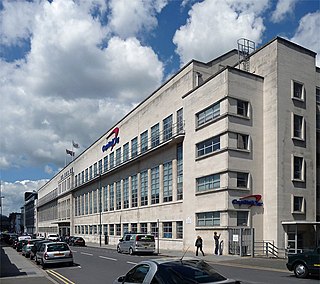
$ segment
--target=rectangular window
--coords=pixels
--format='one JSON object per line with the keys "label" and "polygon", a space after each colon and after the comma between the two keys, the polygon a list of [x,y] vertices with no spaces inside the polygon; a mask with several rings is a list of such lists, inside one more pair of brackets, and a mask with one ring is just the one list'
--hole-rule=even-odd
{"label": "rectangular window", "polygon": [[196,226],[199,227],[205,227],[220,226],[220,212],[204,212],[202,213],[196,213]]}
{"label": "rectangular window", "polygon": [[147,130],[141,134],[140,137],[140,152],[142,153],[147,151],[148,149],[148,130]]}
{"label": "rectangular window", "polygon": [[183,239],[183,222],[181,221],[177,221],[176,224],[176,238],[179,239]]}
{"label": "rectangular window", "polygon": [[116,184],[116,209],[119,210],[121,209],[121,181],[117,181]]}
{"label": "rectangular window", "polygon": [[138,140],[136,136],[135,138],[131,140],[131,158],[133,158],[137,156],[138,154]]}
{"label": "rectangular window", "polygon": [[101,158],[98,162],[98,173],[101,174],[102,174],[102,160]]}
{"label": "rectangular window", "polygon": [[127,142],[123,147],[123,160],[124,162],[128,160],[129,160],[129,142]]}
{"label": "rectangular window", "polygon": [[131,223],[131,231],[132,233],[136,233],[137,231],[137,223]]}
{"label": "rectangular window", "polygon": [[237,149],[248,150],[249,150],[249,135],[241,134],[237,134]]}
{"label": "rectangular window", "polygon": [[88,169],[86,169],[85,172],[85,181],[87,182],[89,180]]}
{"label": "rectangular window", "polygon": [[97,175],[97,163],[94,163],[94,177],[98,176]]}
{"label": "rectangular window", "polygon": [[153,237],[158,237],[158,224],[156,222],[152,222],[151,225],[151,234],[155,236]]}
{"label": "rectangular window", "polygon": [[304,211],[304,198],[300,196],[294,196],[293,199],[293,214],[294,212],[303,213]]}
{"label": "rectangular window", "polygon": [[317,87],[316,90],[316,103],[320,103],[320,88]]}
{"label": "rectangular window", "polygon": [[141,223],[140,225],[140,229],[141,233],[143,233],[147,234],[147,223]]}
{"label": "rectangular window", "polygon": [[204,110],[200,112],[196,115],[196,123],[197,127],[199,127],[213,120],[220,115],[220,103],[217,103]]}
{"label": "rectangular window", "polygon": [[172,115],[169,116],[163,120],[163,141],[165,141],[169,140],[172,136]]}
{"label": "rectangular window", "polygon": [[93,225],[93,234],[97,234],[97,225]]}
{"label": "rectangular window", "polygon": [[237,226],[248,226],[248,211],[237,211]]}
{"label": "rectangular window", "polygon": [[177,133],[182,133],[184,130],[183,112],[183,109],[182,108],[178,110],[177,113]]}
{"label": "rectangular window", "polygon": [[114,236],[114,224],[110,224],[109,227],[109,232],[111,236]]}
{"label": "rectangular window", "polygon": [[93,206],[91,205],[93,205],[92,201],[93,197],[93,191],[92,191],[90,192],[89,193],[89,214],[92,214],[93,212]]}
{"label": "rectangular window", "polygon": [[163,165],[163,202],[167,202],[172,201],[172,161],[168,162]]}
{"label": "rectangular window", "polygon": [[293,137],[295,138],[304,139],[304,120],[303,116],[298,115],[294,114],[293,117]]}
{"label": "rectangular window", "polygon": [[104,209],[102,210],[107,211],[108,211],[108,187],[107,185],[103,188],[104,196]]}
{"label": "rectangular window", "polygon": [[142,173],[141,171],[140,178],[141,188],[140,192],[141,202],[141,206],[149,205],[148,204],[148,171],[143,171]]}
{"label": "rectangular window", "polygon": [[121,224],[116,224],[116,234],[117,236],[121,236]]}
{"label": "rectangular window", "polygon": [[237,100],[237,115],[243,116],[245,117],[249,117],[249,112],[248,114],[249,107],[249,103],[247,101]]}
{"label": "rectangular window", "polygon": [[132,197],[131,195],[132,203],[132,207],[137,207],[138,205],[138,184],[137,175],[135,175],[131,177],[131,189],[132,193],[131,191]]}
{"label": "rectangular window", "polygon": [[128,177],[123,180],[123,207],[124,209],[129,208],[129,179]]}
{"label": "rectangular window", "polygon": [[88,234],[89,233],[89,229],[88,225],[85,225],[85,234]]}
{"label": "rectangular window", "polygon": [[104,171],[105,173],[108,169],[108,156],[105,156],[104,159]]}
{"label": "rectangular window", "polygon": [[151,204],[155,204],[159,203],[159,166],[156,167],[151,169]]}
{"label": "rectangular window", "polygon": [[249,177],[248,173],[246,173],[238,172],[237,175],[237,187],[242,188],[248,188],[248,175]]}
{"label": "rectangular window", "polygon": [[105,224],[104,223],[103,228],[104,235],[108,235],[108,226],[109,225]]}
{"label": "rectangular window", "polygon": [[114,166],[114,152],[113,152],[111,154],[110,152],[109,158],[110,168],[111,170]]}
{"label": "rectangular window", "polygon": [[86,198],[85,203],[85,214],[88,215],[89,213],[89,193],[85,194]]}
{"label": "rectangular window", "polygon": [[123,232],[124,234],[128,232],[129,232],[129,225],[130,224],[127,223],[123,224]]}
{"label": "rectangular window", "polygon": [[196,190],[197,192],[201,192],[210,190],[220,188],[220,174],[215,174],[211,175],[199,178],[196,179]]}
{"label": "rectangular window", "polygon": [[109,208],[110,211],[114,210],[114,185],[112,182],[112,185],[111,183],[109,187],[110,191],[110,194],[109,201],[110,199]]}
{"label": "rectangular window", "polygon": [[159,125],[159,124],[158,122],[157,124],[152,127],[151,130],[151,146],[152,148],[158,146],[160,143]]}
{"label": "rectangular window", "polygon": [[304,98],[304,85],[301,83],[293,81],[293,92],[292,97],[296,99],[303,100]]}
{"label": "rectangular window", "polygon": [[303,175],[304,169],[304,161],[303,157],[294,156],[293,160],[294,165],[293,166],[293,179],[296,180],[300,180],[300,181],[304,180],[304,173]]}
{"label": "rectangular window", "polygon": [[93,213],[97,213],[97,190],[93,190],[92,192],[93,198]]}
{"label": "rectangular window", "polygon": [[90,181],[93,177],[93,169],[91,165],[89,168],[89,179]]}
{"label": "rectangular window", "polygon": [[116,151],[116,166],[121,164],[121,148],[118,148]]}
{"label": "rectangular window", "polygon": [[220,149],[220,136],[216,136],[214,137],[199,143],[196,145],[197,153],[197,157],[200,157],[211,153]]}
{"label": "rectangular window", "polygon": [[85,195],[84,193],[81,197],[81,215],[84,215],[85,211]]}
{"label": "rectangular window", "polygon": [[84,182],[84,171],[82,171],[81,174],[81,180],[83,184]]}
{"label": "rectangular window", "polygon": [[172,238],[172,222],[163,222],[163,238]]}
{"label": "rectangular window", "polygon": [[93,225],[89,225],[89,234],[92,234],[93,232]]}
{"label": "rectangular window", "polygon": [[182,200],[183,198],[183,144],[181,143],[177,145],[177,200]]}

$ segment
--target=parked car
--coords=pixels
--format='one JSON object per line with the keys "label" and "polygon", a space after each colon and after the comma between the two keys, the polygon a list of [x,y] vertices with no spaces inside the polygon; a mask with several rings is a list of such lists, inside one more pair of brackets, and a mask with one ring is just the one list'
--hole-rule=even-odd
{"label": "parked car", "polygon": [[36,253],[36,261],[38,265],[39,263],[44,267],[49,264],[53,264],[62,263],[67,264],[71,266],[73,265],[73,256],[72,252],[69,247],[65,242],[50,242],[46,243],[42,243],[39,250]]}
{"label": "parked car", "polygon": [[174,258],[164,258],[142,261],[135,266],[125,275],[120,277],[113,282],[114,284],[137,283],[151,284],[152,283],[164,283],[168,284],[181,283],[223,283],[240,283],[240,281],[229,279],[214,270],[214,268],[205,261],[195,258],[182,258],[184,259]]}
{"label": "parked car", "polygon": [[31,249],[30,254],[30,258],[31,260],[35,258],[36,254],[36,253],[40,247],[42,243],[47,243],[52,241],[41,239],[37,239],[34,243],[33,247]]}
{"label": "parked car", "polygon": [[81,237],[74,237],[70,240],[69,245],[76,246],[85,246],[85,240]]}
{"label": "parked car", "polygon": [[119,241],[117,248],[118,253],[122,253],[123,252],[131,254],[144,252],[145,253],[154,253],[155,251],[155,241],[154,236],[150,234],[136,233],[127,233]]}
{"label": "parked car", "polygon": [[60,238],[58,234],[49,234],[47,238],[48,240],[55,241],[59,241]]}
{"label": "parked car", "polygon": [[318,248],[295,254],[289,254],[288,257],[288,261],[286,265],[289,271],[294,271],[295,276],[299,278],[305,278],[310,274],[319,274],[320,272],[320,245]]}
{"label": "parked car", "polygon": [[26,243],[23,245],[22,250],[22,252],[21,250],[23,256],[27,257],[31,256],[30,255],[31,250],[34,245],[34,243],[38,240],[36,239],[32,239],[30,240],[26,240]]}
{"label": "parked car", "polygon": [[16,245],[16,250],[17,252],[21,252],[22,251],[22,247],[26,244],[28,240],[24,240],[26,239],[22,240],[18,240],[17,244]]}

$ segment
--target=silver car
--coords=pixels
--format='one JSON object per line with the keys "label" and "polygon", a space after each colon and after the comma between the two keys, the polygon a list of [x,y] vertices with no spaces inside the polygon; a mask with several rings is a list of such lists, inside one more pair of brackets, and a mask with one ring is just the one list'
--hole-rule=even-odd
{"label": "silver car", "polygon": [[118,244],[117,246],[117,250],[119,253],[123,253],[122,252],[131,254],[131,255],[135,253],[154,253],[155,251],[155,240],[154,236],[150,234],[138,233],[126,233],[123,238],[120,239]]}
{"label": "silver car", "polygon": [[40,248],[36,253],[36,261],[38,265],[39,263],[44,267],[49,264],[62,263],[68,264],[68,265],[72,266],[73,264],[73,256],[72,252],[69,247],[65,242],[51,242],[47,243],[43,243],[40,247]]}
{"label": "silver car", "polygon": [[123,283],[121,284],[138,283],[148,284],[155,283],[164,284],[187,283],[205,283],[209,284],[212,283],[216,284],[221,283],[230,283],[239,284],[240,281],[229,279],[223,276],[219,273],[210,265],[201,259],[187,257],[185,258],[164,258],[142,261],[135,266],[125,275],[120,277],[113,282],[115,284]]}

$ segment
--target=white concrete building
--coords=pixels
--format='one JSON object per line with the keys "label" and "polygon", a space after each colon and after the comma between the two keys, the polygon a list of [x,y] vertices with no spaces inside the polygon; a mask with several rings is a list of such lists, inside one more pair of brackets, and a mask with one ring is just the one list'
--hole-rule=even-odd
{"label": "white concrete building", "polygon": [[320,69],[314,65],[316,53],[281,38],[277,38],[255,51],[251,41],[239,40],[239,50],[233,50],[207,63],[191,61],[69,164],[38,191],[38,219],[37,229],[40,234],[55,232],[62,234],[81,235],[89,242],[105,242],[105,235],[109,244],[116,244],[125,231],[151,232],[157,236],[160,248],[181,250],[194,247],[196,235],[201,235],[204,240],[204,251],[213,252],[213,231],[220,233],[224,244],[224,254],[251,254],[255,242],[256,251],[260,242],[273,244],[281,255],[288,246],[293,250],[314,246],[319,240],[319,179],[320,167],[319,150],[320,76]]}

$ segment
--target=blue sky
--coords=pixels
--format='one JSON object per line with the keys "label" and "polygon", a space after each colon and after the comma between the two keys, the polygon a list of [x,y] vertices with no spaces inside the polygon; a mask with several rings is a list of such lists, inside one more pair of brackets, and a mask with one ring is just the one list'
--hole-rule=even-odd
{"label": "blue sky", "polygon": [[[181,1],[159,0],[91,0],[15,1],[0,1],[0,125],[1,129],[0,152],[0,176],[2,187],[4,214],[19,210],[23,203],[23,192],[37,190],[48,179],[54,176],[71,158],[65,156],[65,149],[70,149],[72,140],[79,144],[78,154],[95,141],[128,112],[189,61],[193,59],[207,62],[237,46],[237,39],[245,37],[256,42],[257,47],[280,35],[320,54],[320,0],[208,0],[204,1],[188,0]],[[316,64],[320,66],[319,55]]]}

